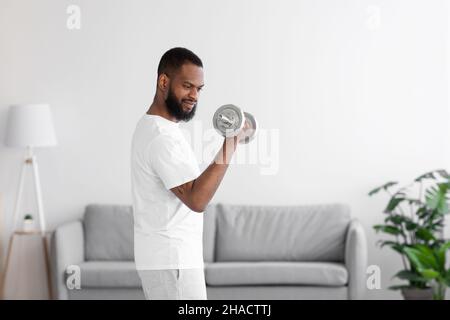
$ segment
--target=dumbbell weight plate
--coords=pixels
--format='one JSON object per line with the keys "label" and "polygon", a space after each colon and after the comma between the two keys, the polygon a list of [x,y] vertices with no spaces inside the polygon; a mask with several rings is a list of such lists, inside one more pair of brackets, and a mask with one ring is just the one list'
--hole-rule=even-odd
{"label": "dumbbell weight plate", "polygon": [[253,140],[256,135],[256,132],[258,128],[258,125],[256,120],[252,114],[245,112],[244,111],[245,120],[246,118],[250,125],[250,127],[247,131],[245,138],[244,138],[239,142],[245,144],[251,142],[249,141]]}
{"label": "dumbbell weight plate", "polygon": [[227,104],[222,106],[218,108],[213,117],[213,126],[222,136],[227,137],[231,137],[236,136],[243,127],[245,118],[244,113],[241,109],[236,106],[231,104]]}

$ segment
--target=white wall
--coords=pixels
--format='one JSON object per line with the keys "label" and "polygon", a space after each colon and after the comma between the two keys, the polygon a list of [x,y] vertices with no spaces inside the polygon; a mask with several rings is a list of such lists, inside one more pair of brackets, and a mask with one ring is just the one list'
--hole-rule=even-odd
{"label": "white wall", "polygon": [[[371,225],[381,222],[386,197],[368,198],[367,193],[371,188],[393,179],[406,183],[425,171],[447,166],[450,161],[447,50],[448,28],[448,8],[444,0],[424,1],[399,0],[393,1],[368,0],[188,1],[55,1],[0,0],[0,123],[3,130],[9,104],[47,102],[52,106],[59,144],[57,148],[36,150],[40,167],[44,202],[49,228],[81,216],[85,205],[92,202],[130,204],[129,155],[131,135],[138,119],[147,109],[153,99],[157,64],[163,52],[174,46],[184,46],[196,52],[204,61],[206,86],[201,98],[196,120],[183,126],[191,133],[200,126],[206,135],[196,135],[197,153],[204,168],[210,159],[203,159],[200,146],[218,144],[206,134],[211,127],[211,117],[217,107],[225,103],[234,103],[255,114],[262,129],[267,129],[271,137],[279,137],[279,143],[269,145],[269,159],[279,170],[273,175],[262,175],[263,164],[232,165],[215,197],[214,202],[282,205],[330,202],[350,203],[354,216],[359,218],[366,228],[370,247],[370,263],[381,266],[383,290],[389,285],[390,277],[401,267],[399,256],[374,247],[378,237],[372,232]],[[0,192],[4,194],[5,223],[10,226],[23,150],[0,148]],[[81,7],[81,30],[66,29],[66,8],[70,3]],[[369,298],[401,298],[397,292],[382,290],[369,292]],[[32,189],[28,188],[23,210],[34,210]],[[260,139],[240,149],[241,155],[248,148],[263,147],[267,142]]]}

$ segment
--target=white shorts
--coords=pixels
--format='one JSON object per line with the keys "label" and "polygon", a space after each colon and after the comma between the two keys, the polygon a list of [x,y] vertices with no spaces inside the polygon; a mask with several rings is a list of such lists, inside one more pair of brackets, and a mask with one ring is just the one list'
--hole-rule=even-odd
{"label": "white shorts", "polygon": [[204,272],[204,268],[196,268],[194,269],[176,269],[154,270],[138,270],[138,273],[141,279],[143,289],[146,300],[207,300],[206,288]]}

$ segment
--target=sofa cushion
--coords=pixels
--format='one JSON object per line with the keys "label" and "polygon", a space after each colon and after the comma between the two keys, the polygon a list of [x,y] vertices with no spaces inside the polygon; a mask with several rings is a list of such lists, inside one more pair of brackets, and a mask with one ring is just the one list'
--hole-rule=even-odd
{"label": "sofa cushion", "polygon": [[87,261],[110,260],[123,260],[134,261],[134,222],[132,212],[132,206],[128,205],[107,205],[91,204],[86,207],[83,223],[84,225],[85,247],[85,258]]}
{"label": "sofa cushion", "polygon": [[350,211],[348,206],[341,204],[293,206],[264,206],[230,205],[217,204],[216,248],[216,261],[311,261],[340,262],[344,261],[345,238],[350,219]]}
{"label": "sofa cushion", "polygon": [[86,288],[118,287],[125,287],[130,288],[141,287],[141,282],[135,266],[134,262],[130,261],[89,261],[78,264],[81,276],[80,281],[81,289]]}
{"label": "sofa cushion", "polygon": [[344,265],[339,263],[322,262],[218,262],[214,263],[205,264],[205,274],[206,284],[210,286],[233,285],[306,285],[329,286],[345,286],[348,281],[348,274]]}

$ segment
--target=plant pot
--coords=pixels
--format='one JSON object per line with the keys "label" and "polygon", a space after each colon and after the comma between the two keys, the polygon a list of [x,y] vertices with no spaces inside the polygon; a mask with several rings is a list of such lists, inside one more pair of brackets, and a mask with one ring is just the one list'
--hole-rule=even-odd
{"label": "plant pot", "polygon": [[415,288],[411,287],[412,288],[402,288],[401,291],[403,296],[405,300],[433,300],[433,288],[427,288],[423,289],[419,288]]}
{"label": "plant pot", "polygon": [[28,232],[33,230],[34,228],[34,220],[30,219],[24,219],[23,222],[23,231]]}
{"label": "plant pot", "polygon": [[434,292],[433,299],[436,300],[445,300],[447,287],[445,284],[441,283],[434,283]]}

